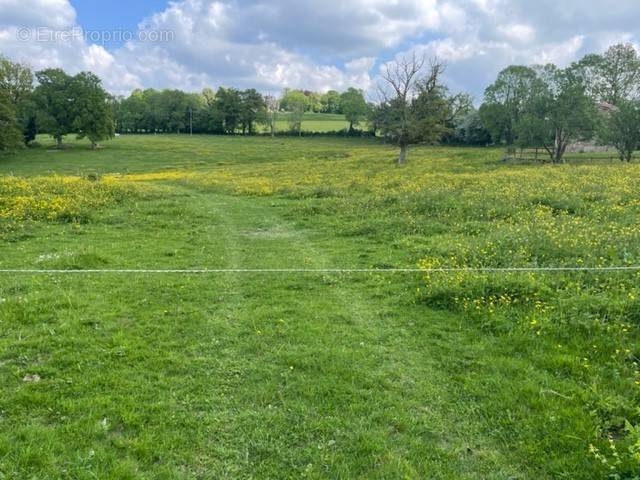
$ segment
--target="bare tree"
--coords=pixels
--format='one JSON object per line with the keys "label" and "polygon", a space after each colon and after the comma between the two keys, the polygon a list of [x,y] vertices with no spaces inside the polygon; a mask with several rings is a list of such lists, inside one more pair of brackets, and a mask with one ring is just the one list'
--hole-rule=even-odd
{"label": "bare tree", "polygon": [[[426,58],[424,54],[418,56],[415,52],[410,55],[397,57],[394,61],[387,63],[382,74],[383,84],[378,86],[382,101],[380,107],[383,133],[394,141],[400,148],[398,164],[405,164],[409,145],[418,141],[427,134],[422,127],[431,120],[429,116],[436,112],[430,112],[431,99],[438,99],[440,105],[443,94],[447,91],[440,85],[440,78],[444,70],[444,65],[435,58],[430,60],[425,73]],[[423,102],[415,102],[419,98],[423,98]],[[441,108],[437,109],[439,116]]]}

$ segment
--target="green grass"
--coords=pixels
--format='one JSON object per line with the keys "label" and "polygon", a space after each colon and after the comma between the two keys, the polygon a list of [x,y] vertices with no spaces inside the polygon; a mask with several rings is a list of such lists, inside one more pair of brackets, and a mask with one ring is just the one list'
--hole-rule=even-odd
{"label": "green grass", "polygon": [[[0,478],[201,478],[506,478],[633,478],[640,464],[633,449],[640,436],[624,426],[638,424],[639,284],[636,273],[503,275],[447,274],[154,274],[0,274]],[[394,167],[395,148],[369,140],[329,138],[244,138],[193,136],[122,136],[93,152],[82,141],[63,151],[49,151],[50,140],[40,139],[43,146],[0,159],[0,268],[84,269],[143,268],[297,268],[491,265],[640,264],[640,166],[606,162],[575,165],[511,165],[500,162],[502,151],[485,149],[414,148],[407,167]],[[621,459],[617,465],[611,444]]]}
{"label": "green grass", "polygon": [[[301,127],[303,132],[321,133],[328,132],[337,132],[348,128],[349,124],[343,114],[333,114],[313,113],[309,112],[304,114]],[[290,130],[289,117],[292,116],[288,113],[279,113],[277,119],[277,131],[284,132]],[[264,131],[268,130],[265,126]]]}

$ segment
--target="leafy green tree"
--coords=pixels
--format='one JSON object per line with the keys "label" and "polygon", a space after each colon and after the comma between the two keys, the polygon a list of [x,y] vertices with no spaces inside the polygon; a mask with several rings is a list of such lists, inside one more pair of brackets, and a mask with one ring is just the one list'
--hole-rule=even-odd
{"label": "leafy green tree", "polygon": [[70,88],[72,94],[73,128],[77,134],[78,139],[86,138],[90,140],[92,148],[96,148],[97,142],[112,138],[114,133],[114,123],[110,98],[109,94],[103,89],[101,79],[91,72],[82,72],[73,77]]}
{"label": "leafy green tree", "polygon": [[204,88],[201,94],[200,107],[196,110],[194,122],[196,126],[195,130],[202,133],[215,133],[217,134],[224,133],[223,124],[223,120],[216,108],[216,94],[211,88]]}
{"label": "leafy green tree", "polygon": [[513,140],[515,135],[515,127],[509,114],[508,110],[503,104],[495,103],[483,103],[478,111],[481,121],[490,133],[493,143],[497,145],[504,143],[508,144],[513,144]]}
{"label": "leafy green tree", "polygon": [[326,113],[335,114],[342,113],[340,109],[340,93],[334,90],[330,90],[323,94],[320,99],[321,107],[321,112]]}
{"label": "leafy green tree", "polygon": [[308,110],[309,110],[315,113],[320,113],[322,110],[322,96],[320,93],[306,90],[304,90],[303,93],[307,98]]}
{"label": "leafy green tree", "polygon": [[137,89],[133,91],[128,98],[121,100],[117,113],[116,122],[121,132],[131,132],[136,133],[146,131],[148,127],[144,122],[148,116],[147,111],[149,107],[147,103],[142,90]]}
{"label": "leafy green tree", "polygon": [[305,111],[305,105],[304,100],[298,98],[298,101],[290,104],[291,109],[289,116],[289,127],[291,132],[300,136],[302,135],[302,123]]}
{"label": "leafy green tree", "polygon": [[16,112],[14,107],[8,96],[2,92],[0,92],[0,151],[12,150],[18,147],[21,143],[21,132],[16,117]]}
{"label": "leafy green tree", "polygon": [[243,134],[247,133],[251,136],[254,132],[254,126],[257,121],[266,122],[266,114],[267,106],[262,95],[254,89],[247,89],[240,93],[241,101],[240,121]]}
{"label": "leafy green tree", "polygon": [[354,88],[349,88],[348,90],[340,95],[340,108],[349,123],[349,133],[353,132],[354,128],[354,125],[358,125],[366,116],[368,112],[368,106],[363,93],[361,90]]}
{"label": "leafy green tree", "polygon": [[191,93],[186,93],[179,90],[165,90],[161,92],[161,97],[163,101],[164,116],[166,123],[166,130],[178,133],[187,132],[192,133],[194,114],[202,105],[202,99],[200,95]]}
{"label": "leafy green tree", "polygon": [[33,141],[36,139],[37,134],[37,130],[36,117],[32,115],[28,117],[25,128],[23,130],[23,140],[25,145],[29,145]]}
{"label": "leafy green tree", "polygon": [[462,108],[457,104],[461,99],[456,96],[449,97],[447,88],[439,82],[444,68],[438,64],[432,64],[431,73],[417,83],[417,95],[412,104],[412,111],[417,131],[417,138],[420,143],[434,144],[439,142],[443,136],[451,131],[454,119],[459,115],[458,108]]}
{"label": "leafy green tree", "polygon": [[0,56],[0,90],[6,97],[6,101],[10,102],[16,113],[16,120],[23,131],[23,136],[25,144],[35,139],[35,108],[32,95],[33,91],[33,74],[31,70],[28,66],[21,64],[12,62],[6,58]]}
{"label": "leafy green tree", "polygon": [[205,107],[205,101],[203,96],[197,93],[187,93],[185,100],[185,108],[186,124],[190,134],[202,132],[200,125],[198,125],[199,112]]}
{"label": "leafy green tree", "polygon": [[640,148],[640,100],[627,100],[625,101],[620,101],[617,107],[610,112],[604,114],[604,118],[599,131],[599,138],[602,143],[614,146],[618,152],[620,160],[630,162],[632,159],[633,153]]}
{"label": "leafy green tree", "polygon": [[522,66],[510,66],[499,73],[497,80],[485,90],[484,101],[480,109],[480,115],[484,123],[491,133],[492,137],[496,143],[503,141],[511,146],[516,140],[516,127],[530,102],[531,93],[535,88],[535,83],[538,82],[538,76],[533,68]]}
{"label": "leafy green tree", "polygon": [[35,90],[34,95],[38,111],[38,122],[46,133],[50,134],[56,141],[58,146],[62,145],[63,137],[73,131],[74,114],[73,103],[74,99],[73,84],[73,78],[60,69],[47,69],[36,73],[38,85]]}
{"label": "leafy green tree", "polygon": [[632,44],[619,44],[611,46],[604,54],[589,54],[571,67],[575,74],[581,78],[587,87],[587,92],[597,101],[606,102],[616,106],[625,101],[640,98],[640,57]]}
{"label": "leafy green tree", "polygon": [[225,133],[232,134],[237,130],[241,120],[242,99],[240,93],[237,89],[220,87],[216,94],[216,102],[215,100],[216,109],[222,121],[223,128]]}
{"label": "leafy green tree", "polygon": [[468,113],[456,121],[454,133],[452,139],[452,143],[468,145],[488,145],[491,141],[491,134],[485,126],[480,114],[477,110],[473,110]]}
{"label": "leafy green tree", "polygon": [[368,107],[367,120],[369,134],[375,137],[380,129],[383,123],[384,108],[383,107],[384,104],[378,104],[370,103]]}
{"label": "leafy green tree", "polygon": [[166,115],[164,111],[166,104],[163,100],[161,91],[149,88],[142,91],[141,94],[142,99],[146,107],[144,110],[144,116],[142,120],[143,129],[147,132],[168,132]]}
{"label": "leafy green tree", "polygon": [[311,110],[312,99],[308,96],[301,90],[297,90],[285,89],[280,103],[282,109],[288,112],[293,112],[299,110],[300,105],[303,105],[304,111]]}
{"label": "leafy green tree", "polygon": [[181,133],[188,127],[189,121],[188,114],[189,110],[187,94],[179,90],[162,90],[159,95],[159,105],[161,116],[161,126],[162,130],[170,132]]}
{"label": "leafy green tree", "polygon": [[473,105],[473,98],[470,94],[464,93],[460,93],[450,96],[445,88],[443,94],[447,101],[447,113],[445,121],[445,126],[442,137],[440,141],[444,143],[466,143],[456,137],[459,125],[467,115],[476,111]]}
{"label": "leafy green tree", "polygon": [[579,140],[586,140],[592,138],[598,123],[598,112],[592,99],[587,95],[586,86],[582,78],[574,73],[571,69],[560,69],[552,64],[538,69],[536,79],[528,103],[516,127],[519,144],[525,146],[542,145],[548,153],[553,162],[562,162],[567,146],[572,142]]}
{"label": "leafy green tree", "polygon": [[21,64],[12,62],[4,57],[0,56],[0,91],[4,92],[8,101],[12,102],[14,106],[17,106],[30,95],[33,89],[33,74],[28,66]]}

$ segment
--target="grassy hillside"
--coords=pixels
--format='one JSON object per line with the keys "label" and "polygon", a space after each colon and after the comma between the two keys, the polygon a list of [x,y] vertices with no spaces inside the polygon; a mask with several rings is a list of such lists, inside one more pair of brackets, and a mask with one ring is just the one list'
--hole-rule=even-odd
{"label": "grassy hillside", "polygon": [[[64,151],[48,151],[47,146],[0,159],[0,269],[62,269],[76,273],[0,273],[0,472],[7,478],[500,478],[632,478],[640,467],[640,334],[640,287],[638,271],[469,272],[391,273],[388,268],[616,266],[640,265],[640,165],[604,161],[561,165],[505,164],[500,150],[414,147],[406,167],[395,167],[396,149],[370,140],[330,138],[245,138],[193,136],[123,136],[94,151],[79,143]],[[309,269],[307,273],[87,273],[88,269]],[[332,268],[380,269],[377,273],[327,273]]]}

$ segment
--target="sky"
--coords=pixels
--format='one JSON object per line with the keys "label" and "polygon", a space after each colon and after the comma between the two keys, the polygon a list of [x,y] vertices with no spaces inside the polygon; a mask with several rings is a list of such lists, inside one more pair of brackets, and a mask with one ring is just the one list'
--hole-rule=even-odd
{"label": "sky", "polygon": [[467,91],[480,101],[484,90],[502,69],[511,64],[536,64],[552,62],[564,66],[590,52],[601,52],[614,43],[630,42],[640,48],[640,2],[633,0],[198,0],[0,0],[0,54],[36,68],[60,67],[71,73],[89,69],[101,77],[107,89],[116,94],[127,94],[135,88],[178,88],[194,92],[206,87],[233,86],[275,93],[286,87],[321,91],[359,87],[373,96],[382,66],[396,56],[417,50],[446,63],[445,81],[453,92]]}

